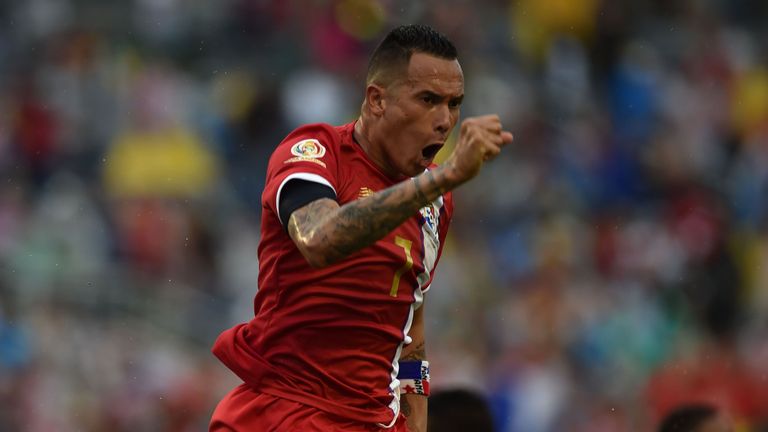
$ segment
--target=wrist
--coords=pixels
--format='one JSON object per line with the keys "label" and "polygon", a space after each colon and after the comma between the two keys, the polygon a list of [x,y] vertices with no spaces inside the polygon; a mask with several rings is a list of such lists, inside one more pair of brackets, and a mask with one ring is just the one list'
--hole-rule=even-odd
{"label": "wrist", "polygon": [[439,184],[444,191],[448,191],[457,187],[466,181],[458,172],[452,159],[450,159],[432,171],[434,174],[437,184]]}
{"label": "wrist", "polygon": [[430,203],[454,188],[463,183],[454,172],[450,166],[442,165],[430,170],[429,170],[418,176],[412,178],[416,191],[417,196],[423,205]]}
{"label": "wrist", "polygon": [[432,202],[447,191],[440,183],[440,177],[433,172],[436,170],[429,170],[418,176],[413,178],[412,178],[416,191],[418,202],[419,200],[420,205],[426,205]]}

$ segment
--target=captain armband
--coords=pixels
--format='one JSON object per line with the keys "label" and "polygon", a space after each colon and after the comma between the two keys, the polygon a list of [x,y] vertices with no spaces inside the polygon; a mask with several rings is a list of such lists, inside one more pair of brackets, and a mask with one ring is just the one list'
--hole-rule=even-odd
{"label": "captain armband", "polygon": [[428,396],[430,391],[430,385],[429,362],[425,360],[405,361],[399,363],[399,371],[397,377],[400,382],[400,386],[401,394],[416,394]]}

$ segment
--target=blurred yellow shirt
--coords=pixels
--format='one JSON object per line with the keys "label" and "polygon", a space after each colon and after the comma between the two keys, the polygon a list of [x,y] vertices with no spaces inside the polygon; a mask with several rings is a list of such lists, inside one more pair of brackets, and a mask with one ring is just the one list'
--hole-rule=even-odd
{"label": "blurred yellow shirt", "polygon": [[106,156],[104,171],[104,180],[107,193],[114,197],[128,198],[141,197],[193,197],[203,194],[211,188],[217,177],[216,158],[192,132],[179,127],[174,127],[153,131],[130,131],[116,137],[113,145]]}
{"label": "blurred yellow shirt", "polygon": [[515,36],[515,41],[521,51],[528,56],[538,59],[545,57],[550,48],[552,39],[561,36],[568,35],[583,40],[588,38],[595,32],[596,17],[599,5],[596,0],[516,0],[511,2],[511,20]]}

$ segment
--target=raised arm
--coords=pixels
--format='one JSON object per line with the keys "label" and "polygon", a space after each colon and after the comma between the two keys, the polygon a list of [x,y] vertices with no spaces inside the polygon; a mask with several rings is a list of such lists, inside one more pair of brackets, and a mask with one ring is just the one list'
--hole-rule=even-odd
{"label": "raised arm", "polygon": [[444,170],[439,168],[420,175],[412,180],[403,182],[365,198],[354,201],[340,207],[336,201],[326,198],[314,201],[292,213],[288,225],[288,233],[312,267],[323,267],[337,261],[383,237],[410,217],[418,210],[437,198],[447,190],[450,183]]}
{"label": "raised arm", "polygon": [[318,199],[294,211],[291,215],[287,225],[289,235],[312,267],[325,267],[379,240],[414,214],[418,210],[448,191],[476,176],[484,162],[497,156],[502,146],[512,141],[512,135],[502,129],[498,116],[491,115],[467,119],[462,123],[459,142],[448,160],[439,167],[367,197],[339,206],[337,202],[328,198]]}

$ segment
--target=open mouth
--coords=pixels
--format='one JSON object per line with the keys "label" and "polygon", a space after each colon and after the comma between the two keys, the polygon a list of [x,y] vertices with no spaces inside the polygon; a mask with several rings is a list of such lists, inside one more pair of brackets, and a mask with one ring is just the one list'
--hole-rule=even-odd
{"label": "open mouth", "polygon": [[443,144],[430,144],[422,150],[422,155],[423,155],[425,159],[432,159],[439,151],[443,146]]}

